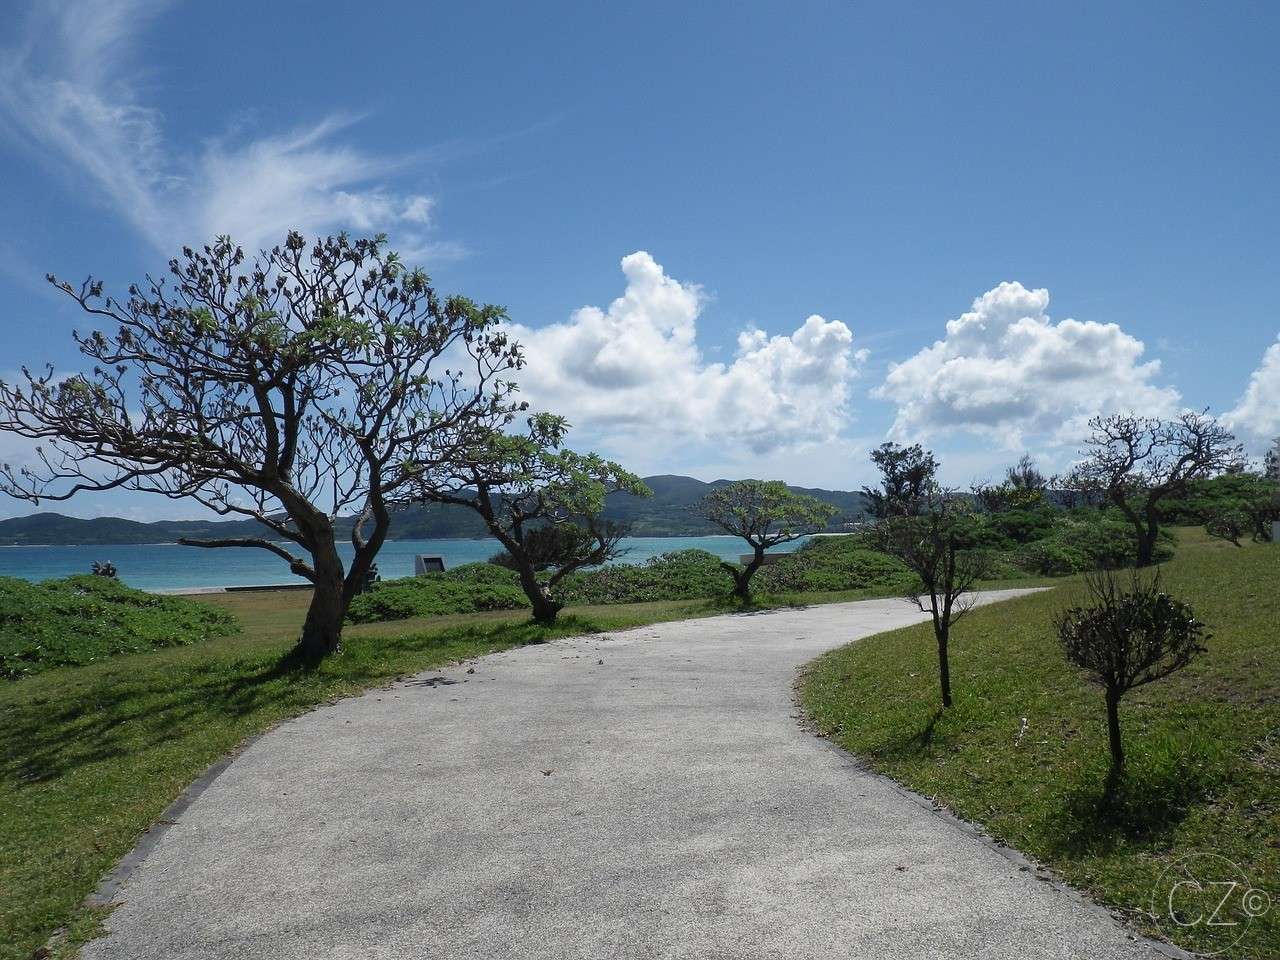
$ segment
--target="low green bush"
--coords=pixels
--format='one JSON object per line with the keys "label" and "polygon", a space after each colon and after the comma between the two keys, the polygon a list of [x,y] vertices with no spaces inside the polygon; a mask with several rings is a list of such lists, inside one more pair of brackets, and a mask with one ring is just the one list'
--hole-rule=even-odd
{"label": "low green bush", "polygon": [[691,549],[664,554],[637,564],[615,564],[573,574],[561,583],[561,594],[566,602],[572,604],[603,604],[692,599],[717,596],[727,593],[731,587],[730,578],[720,566],[720,559],[707,551]]}
{"label": "low green bush", "polygon": [[979,525],[987,532],[987,539],[979,545],[989,548],[1000,549],[1010,546],[1026,544],[1041,540],[1051,535],[1061,514],[1050,506],[1040,506],[1032,509],[1014,509],[982,515],[985,522]]}
{"label": "low green bush", "polygon": [[1055,541],[1043,541],[1027,545],[1015,555],[1018,565],[1028,572],[1044,576],[1065,576],[1088,569],[1093,566],[1085,552],[1073,545]]}
{"label": "low green bush", "polygon": [[833,536],[812,539],[786,558],[763,568],[755,577],[758,588],[768,593],[845,591],[877,586],[901,585],[905,589],[914,583],[914,577],[902,562],[886,554],[866,549],[861,540],[851,536]]}
{"label": "low green bush", "polygon": [[236,632],[238,625],[230,614],[184,598],[158,596],[127,587],[111,577],[82,575],[59,580],[34,583],[14,578],[0,578],[0,678],[17,679],[53,667],[84,664],[121,654],[189,644]]}
{"label": "low green bush", "polygon": [[[500,609],[514,609],[529,606],[514,572],[495,564],[469,564],[449,572],[382,582],[354,600],[347,617],[355,623]],[[727,595],[733,585],[716,554],[693,549],[664,554],[636,564],[613,564],[579,572],[565,578],[559,586],[559,597],[568,605],[599,605],[712,598]],[[898,560],[866,549],[853,536],[814,539],[780,562],[764,567],[755,580],[760,590],[771,593],[824,592],[891,586],[909,587],[914,578]]]}
{"label": "low green bush", "polygon": [[530,605],[513,571],[492,564],[476,563],[461,566],[451,571],[379,582],[352,601],[346,618],[355,623],[406,619],[419,616],[434,616],[518,608]]}
{"label": "low green bush", "polygon": [[[1011,559],[1022,569],[1041,575],[1062,576],[1099,568],[1115,569],[1130,566],[1137,560],[1136,540],[1132,526],[1127,522],[1091,512],[1087,514],[1068,514],[1058,519],[1051,533],[1046,537],[1023,546],[1011,554]],[[1161,531],[1153,559],[1158,563],[1167,561],[1173,556],[1172,535],[1166,530]]]}

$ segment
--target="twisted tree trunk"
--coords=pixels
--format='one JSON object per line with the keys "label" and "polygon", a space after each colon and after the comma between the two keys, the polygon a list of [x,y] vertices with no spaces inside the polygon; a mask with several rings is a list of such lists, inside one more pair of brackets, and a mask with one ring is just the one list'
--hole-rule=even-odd
{"label": "twisted tree trunk", "polygon": [[314,545],[312,549],[314,591],[297,645],[299,653],[307,660],[317,660],[340,650],[343,624],[349,600],[342,562],[337,550],[332,526],[326,531],[316,531],[311,535]]}

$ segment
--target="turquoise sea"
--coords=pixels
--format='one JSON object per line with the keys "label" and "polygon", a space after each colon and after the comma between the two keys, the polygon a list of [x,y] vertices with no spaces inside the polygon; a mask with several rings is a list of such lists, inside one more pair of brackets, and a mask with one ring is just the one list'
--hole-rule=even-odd
{"label": "turquoise sea", "polygon": [[[114,562],[122,582],[145,590],[173,590],[210,587],[262,585],[304,582],[290,574],[286,564],[268,551],[250,548],[203,549],[173,544],[99,546],[0,546],[0,575],[36,581],[59,578],[78,573],[89,573],[94,560]],[[495,540],[403,540],[387,542],[376,560],[383,579],[412,575],[415,554],[443,555],[447,568],[485,560],[501,550]],[[726,536],[705,537],[629,538],[622,543],[627,551],[617,562],[636,563],[667,552],[697,548],[724,558],[735,558],[747,549],[742,539]],[[797,548],[802,540],[773,549],[780,553]],[[348,560],[351,552],[349,545],[341,549]]]}

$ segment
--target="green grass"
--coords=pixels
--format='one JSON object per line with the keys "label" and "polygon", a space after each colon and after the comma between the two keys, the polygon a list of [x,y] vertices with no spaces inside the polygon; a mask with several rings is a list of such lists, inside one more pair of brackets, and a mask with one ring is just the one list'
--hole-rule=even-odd
{"label": "green grass", "polygon": [[1130,771],[1116,799],[1102,798],[1108,758],[1102,693],[1062,660],[1051,626],[1052,615],[1079,595],[1079,582],[1067,581],[1053,591],[974,611],[956,627],[952,643],[953,709],[940,713],[933,637],[927,625],[871,637],[817,659],[808,669],[801,685],[802,703],[823,731],[873,767],[984,827],[992,836],[1038,859],[1149,934],[1166,936],[1188,949],[1210,951],[1224,945],[1222,927],[1159,925],[1148,915],[1153,887],[1164,868],[1186,854],[1214,853],[1237,863],[1252,886],[1268,892],[1276,906],[1250,924],[1242,940],[1225,957],[1280,957],[1280,642],[1280,545],[1249,545],[1243,549],[1208,541],[1200,531],[1183,530],[1176,558],[1161,568],[1166,590],[1191,603],[1212,632],[1208,654],[1177,675],[1129,694],[1120,705]]}

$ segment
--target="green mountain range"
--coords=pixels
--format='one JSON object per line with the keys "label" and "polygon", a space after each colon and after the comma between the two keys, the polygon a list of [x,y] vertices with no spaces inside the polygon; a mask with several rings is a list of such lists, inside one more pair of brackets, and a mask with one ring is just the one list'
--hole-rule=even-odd
{"label": "green mountain range", "polygon": [[[112,517],[78,519],[55,513],[41,513],[0,521],[0,545],[97,545],[177,542],[181,537],[204,538],[263,535],[263,528],[253,520],[195,520],[142,522]],[[697,515],[696,504],[710,491],[731,481],[719,480],[709,483],[685,476],[661,475],[643,478],[655,495],[648,499],[621,494],[610,495],[605,512],[607,519],[631,522],[634,536],[698,536],[721,532]],[[487,535],[480,517],[466,508],[441,505],[426,505],[404,508],[395,514],[390,533],[390,539],[478,538]],[[792,487],[795,492],[808,494],[836,506],[841,511],[830,527],[834,530],[863,513],[864,502],[861,493]],[[340,533],[346,536],[352,521],[348,518],[339,522]]]}

